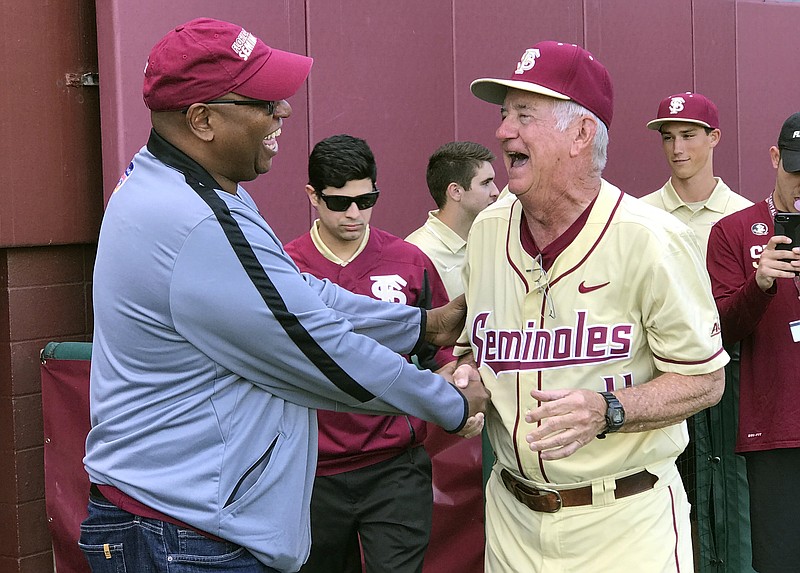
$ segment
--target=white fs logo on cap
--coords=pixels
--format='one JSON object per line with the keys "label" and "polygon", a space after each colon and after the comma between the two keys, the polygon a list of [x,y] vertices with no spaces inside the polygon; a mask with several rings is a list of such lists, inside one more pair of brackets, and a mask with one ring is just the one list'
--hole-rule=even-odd
{"label": "white fs logo on cap", "polygon": [[671,98],[669,110],[670,110],[670,114],[676,114],[684,110],[685,99],[682,97],[674,97]]}
{"label": "white fs logo on cap", "polygon": [[518,63],[514,74],[522,74],[526,71],[530,70],[534,67],[536,58],[540,57],[540,49],[527,49]]}

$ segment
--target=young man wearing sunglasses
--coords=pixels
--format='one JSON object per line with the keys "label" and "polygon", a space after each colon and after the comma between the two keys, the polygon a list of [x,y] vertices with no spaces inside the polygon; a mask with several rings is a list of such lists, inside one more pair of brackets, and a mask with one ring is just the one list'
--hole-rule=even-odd
{"label": "young man wearing sunglasses", "polygon": [[[361,545],[368,570],[411,573],[420,571],[430,535],[432,508],[431,461],[422,445],[428,432],[425,422],[412,416],[375,416],[319,410],[319,456],[311,506],[312,550],[302,573],[361,572]],[[372,151],[364,140],[347,135],[337,135],[318,142],[309,158],[309,183],[305,189],[319,216],[309,232],[286,245],[286,250],[302,271],[329,280],[355,293],[390,302],[425,307],[447,303],[446,290],[432,262],[417,247],[368,224],[379,193],[376,184],[376,165]],[[419,357],[421,367],[435,370],[453,358],[448,351],[435,353],[433,348]]]}

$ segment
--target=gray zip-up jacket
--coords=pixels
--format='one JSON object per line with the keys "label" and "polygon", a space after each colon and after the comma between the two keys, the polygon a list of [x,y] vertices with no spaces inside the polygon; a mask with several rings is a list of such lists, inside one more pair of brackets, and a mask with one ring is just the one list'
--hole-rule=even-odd
{"label": "gray zip-up jacket", "polygon": [[464,425],[468,413],[466,400],[460,391],[430,371],[419,371],[396,353],[410,353],[423,342],[425,311],[352,294],[329,282],[301,275],[247,193],[240,187],[236,196],[223,192],[199,165],[153,132],[147,145],[135,156],[110,200],[101,227],[94,276],[94,331],[91,376],[91,430],[87,439],[86,468],[93,483],[112,485],[143,504],[201,530],[244,546],[266,565],[285,572],[298,571],[310,549],[309,505],[317,457],[316,408],[381,413],[406,412],[456,432]]}

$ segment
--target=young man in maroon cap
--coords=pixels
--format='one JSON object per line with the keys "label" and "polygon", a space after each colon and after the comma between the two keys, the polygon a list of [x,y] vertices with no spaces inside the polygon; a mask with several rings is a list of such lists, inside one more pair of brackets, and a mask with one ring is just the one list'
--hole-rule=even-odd
{"label": "young man in maroon cap", "polygon": [[[751,205],[750,201],[730,189],[721,178],[714,176],[713,153],[721,138],[718,110],[713,101],[701,94],[686,92],[668,96],[659,103],[657,117],[647,123],[647,128],[660,132],[663,151],[672,175],[661,189],[642,197],[643,201],[672,214],[695,232],[704,258],[711,227],[721,218]],[[730,445],[732,438],[721,435],[706,439],[719,425],[720,416],[736,416],[735,389],[726,387],[726,393],[719,404],[700,412],[688,420],[690,443],[678,462],[690,496],[693,527],[700,520],[709,520],[708,507],[712,502],[720,516],[725,512],[724,501],[727,494],[732,501],[737,499],[735,487],[741,479],[735,470],[738,466],[744,474],[744,460],[734,454]],[[717,471],[728,483],[710,493],[712,486],[710,478],[698,478],[699,473]],[[727,348],[733,359],[727,371],[728,380],[738,375],[738,348]],[[725,557],[725,543],[720,530],[715,550]],[[702,460],[696,468],[693,462],[698,453],[695,448],[702,448]],[[699,559],[710,559],[711,555],[702,555],[697,545],[694,550]],[[721,464],[722,469],[712,467],[712,459]],[[704,437],[702,441],[695,440],[696,436]],[[734,512],[737,505],[728,510]],[[704,499],[713,500],[707,504]]]}
{"label": "young man in maroon cap", "polygon": [[625,194],[602,178],[613,108],[612,80],[604,66],[586,50],[573,44],[545,41],[527,49],[506,78],[481,78],[470,85],[476,97],[501,106],[501,122],[495,134],[502,146],[513,200],[501,200],[481,212],[474,222],[468,241],[464,275],[468,309],[466,335],[455,348],[461,362],[474,360],[492,397],[485,424],[497,458],[486,492],[486,573],[625,571],[660,573],[693,570],[688,501],[674,461],[687,444],[685,418],[719,400],[724,386],[722,368],[728,359],[718,334],[718,317],[697,243],[689,229],[673,217]]}
{"label": "young man in maroon cap", "polygon": [[774,223],[776,215],[800,213],[800,113],[795,113],[784,122],[776,145],[769,148],[772,164],[776,171],[775,187],[765,200],[722,219],[712,228],[708,244],[707,266],[721,319],[722,336],[726,344],[741,342],[741,373],[739,387],[739,421],[736,451],[745,457],[750,493],[750,508],[753,566],[758,573],[779,573],[797,570],[800,556],[797,532],[800,525],[800,491],[797,487],[797,477],[800,473],[800,369],[797,364],[800,346],[800,246],[785,250],[793,241],[788,237],[776,234]]}
{"label": "young man in maroon cap", "polygon": [[647,123],[647,128],[660,131],[663,150],[671,171],[670,178],[661,189],[642,197],[643,201],[671,213],[693,230],[698,238],[704,255],[711,227],[722,217],[742,209],[752,204],[749,200],[734,192],[718,177],[714,177],[713,162],[714,149],[718,144],[721,136],[717,107],[711,100],[700,94],[687,92],[668,96],[660,102],[656,118]]}
{"label": "young man in maroon cap", "polygon": [[203,17],[173,29],[152,50],[145,70],[143,99],[151,111],[153,129],[147,143],[132,160],[109,203],[100,233],[94,277],[94,333],[90,393],[92,427],[86,442],[85,466],[92,483],[88,517],[82,525],[80,544],[94,572],[166,572],[235,571],[243,573],[296,572],[310,553],[309,505],[317,455],[316,408],[382,413],[406,412],[468,436],[480,432],[480,416],[467,419],[485,406],[487,392],[465,368],[454,375],[465,378],[462,391],[440,376],[408,364],[397,352],[412,353],[427,340],[447,343],[458,319],[457,307],[434,311],[377,301],[300,274],[241,183],[270,170],[283,122],[292,112],[287,100],[299,89],[311,68],[311,58],[271,48],[240,26]]}

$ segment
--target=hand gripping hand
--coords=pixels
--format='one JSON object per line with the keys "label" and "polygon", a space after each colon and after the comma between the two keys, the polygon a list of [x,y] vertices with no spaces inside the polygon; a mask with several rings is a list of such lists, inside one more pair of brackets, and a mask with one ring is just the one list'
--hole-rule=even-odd
{"label": "hand gripping hand", "polygon": [[467,399],[469,406],[469,417],[465,425],[457,434],[463,437],[470,438],[479,435],[483,429],[484,421],[484,414],[492,394],[484,386],[477,369],[472,364],[464,363],[457,367],[453,375],[454,384],[458,387]]}

